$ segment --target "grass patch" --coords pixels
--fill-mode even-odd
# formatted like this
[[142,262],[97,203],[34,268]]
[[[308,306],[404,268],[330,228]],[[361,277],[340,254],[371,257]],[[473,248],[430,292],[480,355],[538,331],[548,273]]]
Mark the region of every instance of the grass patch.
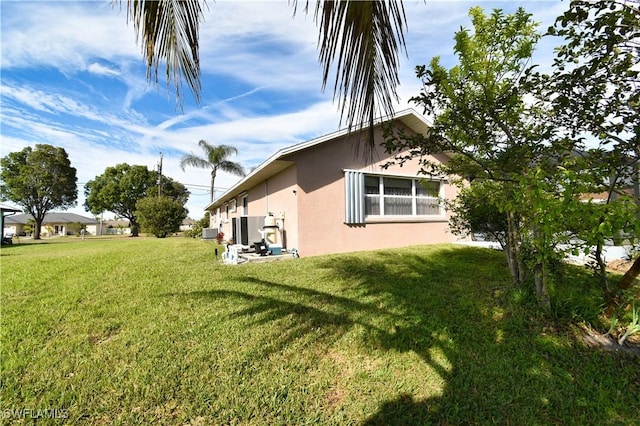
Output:
[[[444,245],[299,259],[272,263],[226,266],[215,263],[213,243],[183,238],[152,239],[128,238],[9,246],[2,248],[1,339],[2,384],[0,392],[3,410],[64,409],[69,423],[112,424],[418,424],[639,424],[640,366],[637,358],[589,349],[567,331],[570,318],[552,322],[537,315],[526,292],[512,290],[502,255],[489,250]],[[580,271],[569,269],[566,294],[559,285],[554,291],[554,300],[569,300],[576,295]]]

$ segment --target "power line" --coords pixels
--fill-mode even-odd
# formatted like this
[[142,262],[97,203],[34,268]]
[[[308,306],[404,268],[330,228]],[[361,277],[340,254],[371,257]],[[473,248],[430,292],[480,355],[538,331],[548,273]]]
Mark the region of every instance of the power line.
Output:
[[[208,185],[203,185],[186,183],[182,183],[182,185],[188,188],[199,188],[206,189],[208,193],[211,187]],[[224,187],[215,187],[216,192],[217,191],[225,191],[229,189],[230,188]],[[83,186],[87,184],[89,182],[78,182],[77,181],[76,186]]]

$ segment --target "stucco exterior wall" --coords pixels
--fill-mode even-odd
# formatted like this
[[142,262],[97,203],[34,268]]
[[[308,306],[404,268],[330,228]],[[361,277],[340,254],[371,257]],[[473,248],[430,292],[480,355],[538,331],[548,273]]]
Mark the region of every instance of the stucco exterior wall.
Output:
[[253,187],[246,192],[247,200],[247,213],[242,206],[242,195],[236,196],[236,211],[232,213],[231,208],[227,219],[224,206],[222,208],[222,230],[227,240],[232,236],[232,225],[233,219],[244,215],[253,216],[265,216],[270,213],[276,217],[280,231],[276,236],[276,243],[288,248],[296,248],[298,244],[298,226],[297,199],[298,187],[296,183],[296,166],[294,165],[288,168]]
[[[239,183],[236,196],[237,211],[226,216],[222,205],[223,230],[226,240],[232,236],[232,218],[245,214],[242,208],[242,193],[248,196],[248,216],[263,216],[270,212],[278,219],[278,224],[284,231],[284,239],[278,242],[288,249],[297,249],[301,256],[310,256],[323,254],[399,247],[412,245],[451,242],[457,238],[448,231],[449,214],[445,212],[442,216],[386,216],[365,218],[365,224],[351,225],[345,223],[345,170],[410,178],[422,177],[418,160],[411,160],[401,166],[394,165],[384,168],[391,158],[379,145],[383,140],[382,129],[378,125],[375,129],[376,148],[372,156],[367,156],[363,146],[356,152],[354,137],[342,136],[284,154],[276,159],[283,168],[265,180],[254,178],[251,184]],[[448,199],[457,197],[457,189],[444,179],[441,195]],[[438,155],[433,158],[444,163],[450,159],[445,155]],[[407,133],[411,133],[410,128],[404,128]]]
[[[345,224],[345,198],[344,169],[373,173],[395,174],[405,176],[416,176],[420,168],[416,159],[401,166],[396,165],[383,169],[390,157],[379,147],[375,153],[375,161],[369,165],[361,149],[356,155],[352,141],[342,138],[295,154],[292,159],[297,163],[299,192],[298,199],[299,251],[301,255],[308,256],[332,253],[398,247],[411,245],[450,242],[454,241],[456,237],[448,232],[448,214],[443,218],[430,218],[425,221],[416,221],[412,218],[400,221],[387,221],[354,226]],[[445,183],[445,197],[449,199],[457,195],[456,189]],[[376,140],[382,141],[381,131],[377,129]],[[442,156],[441,161],[446,161],[446,157]]]
[[297,204],[298,202],[298,186],[296,182],[297,173],[295,164],[251,189],[248,193],[249,215],[264,216],[271,212],[276,217],[281,233],[278,237],[283,239],[276,242],[284,247],[289,249],[298,247],[298,235],[299,217]]

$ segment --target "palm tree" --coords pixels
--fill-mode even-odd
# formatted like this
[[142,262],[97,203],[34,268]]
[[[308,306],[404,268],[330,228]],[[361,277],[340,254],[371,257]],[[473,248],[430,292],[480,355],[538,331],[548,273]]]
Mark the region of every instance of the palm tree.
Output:
[[239,176],[245,176],[244,168],[240,164],[227,160],[228,157],[237,153],[237,149],[233,146],[223,145],[216,146],[212,145],[205,140],[200,140],[198,144],[206,154],[204,158],[198,156],[192,153],[185,154],[180,161],[180,168],[184,171],[186,166],[190,166],[204,169],[211,168],[211,180],[210,184],[211,192],[211,201],[214,201],[214,186],[215,180],[218,170],[224,171]]
[[[398,67],[398,55],[401,50],[406,53],[404,34],[406,27],[406,17],[402,0],[377,0],[365,1],[343,0],[316,0],[314,18],[320,30],[318,41],[320,62],[323,66],[322,89],[326,88],[330,71],[335,67],[334,100],[338,97],[338,108],[349,129],[356,130],[373,123],[374,115],[391,115],[393,111],[393,102],[398,99],[396,88],[399,84]],[[142,38],[143,51],[147,65],[147,78],[158,83],[158,65],[165,60],[167,84],[173,82],[176,98],[179,104],[183,77],[199,103],[201,96],[199,49],[199,26],[203,18],[203,5],[207,0],[127,0],[127,19],[133,22],[138,38]],[[298,8],[298,0],[291,0],[295,14]],[[306,0],[303,10],[308,14],[310,0]]]

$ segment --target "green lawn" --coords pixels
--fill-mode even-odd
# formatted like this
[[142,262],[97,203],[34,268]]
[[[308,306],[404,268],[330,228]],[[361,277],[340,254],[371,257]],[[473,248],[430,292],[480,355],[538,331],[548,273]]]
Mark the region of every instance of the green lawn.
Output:
[[[114,424],[337,424],[512,424],[516,425],[549,424],[640,424],[640,358],[587,348],[572,332],[570,317],[589,315],[591,299],[583,296],[580,310],[573,309],[575,294],[585,295],[580,284],[553,293],[560,318],[552,321],[537,315],[528,293],[511,289],[502,254],[493,251],[455,246],[434,246],[299,259],[262,264],[227,266],[216,263],[213,243],[183,238],[56,240],[1,248],[1,412],[6,420],[43,410],[62,410],[57,423]],[[568,284],[587,279],[575,268],[564,273]]]

